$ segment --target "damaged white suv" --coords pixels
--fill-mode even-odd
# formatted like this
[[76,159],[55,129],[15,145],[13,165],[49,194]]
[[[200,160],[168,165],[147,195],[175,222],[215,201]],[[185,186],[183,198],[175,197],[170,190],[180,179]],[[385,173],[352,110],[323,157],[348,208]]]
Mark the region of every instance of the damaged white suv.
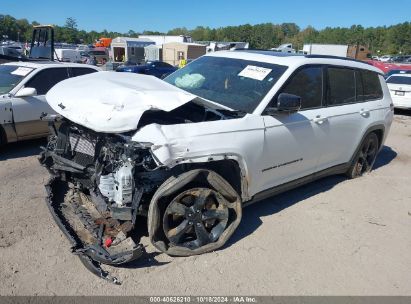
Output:
[[[101,72],[67,80],[55,86],[46,96],[49,105],[60,115],[48,116],[53,135],[41,156],[41,161],[53,175],[47,186],[49,207],[58,224],[73,243],[73,250],[92,271],[103,277],[110,278],[98,264],[123,264],[141,256],[143,252],[135,226],[147,216],[149,237],[155,248],[172,256],[187,256],[216,250],[226,242],[240,223],[243,206],[291,188],[331,174],[345,174],[353,178],[370,171],[388,133],[393,117],[392,100],[381,72],[370,65],[349,59],[323,56],[281,56],[276,53],[260,51],[216,52],[202,57],[162,80],[149,76],[126,73]],[[58,129],[54,121],[60,121]]]

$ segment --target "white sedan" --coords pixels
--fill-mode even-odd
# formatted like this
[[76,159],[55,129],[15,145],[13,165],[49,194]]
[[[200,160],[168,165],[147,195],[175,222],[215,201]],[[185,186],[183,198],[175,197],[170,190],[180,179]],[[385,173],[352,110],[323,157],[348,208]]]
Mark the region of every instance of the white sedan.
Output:
[[411,74],[394,74],[389,77],[386,81],[391,94],[393,102],[395,108],[411,109]]
[[68,63],[42,62],[12,62],[0,65],[0,145],[11,142],[47,136],[48,132],[47,122],[41,121],[40,117],[43,112],[50,113],[54,113],[46,101],[45,95],[54,85],[63,80],[70,78],[99,71],[97,67],[85,65]]

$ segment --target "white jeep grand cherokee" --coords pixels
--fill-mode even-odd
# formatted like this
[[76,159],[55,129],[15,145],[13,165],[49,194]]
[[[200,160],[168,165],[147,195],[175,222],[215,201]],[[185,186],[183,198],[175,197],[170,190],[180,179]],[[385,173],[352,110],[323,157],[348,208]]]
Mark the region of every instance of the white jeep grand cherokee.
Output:
[[[320,56],[286,56],[264,51],[235,51],[216,53],[202,57],[172,74],[163,81],[154,77],[127,73],[102,72],[66,80],[56,85],[46,96],[49,104],[60,115],[47,117],[54,133],[40,159],[53,176],[47,185],[49,207],[60,227],[73,243],[73,250],[92,271],[103,277],[110,278],[98,264],[121,264],[139,257],[143,252],[142,245],[138,245],[141,232],[133,228],[147,216],[149,239],[158,250],[174,256],[187,256],[215,250],[226,242],[240,223],[243,206],[291,188],[331,174],[346,174],[352,179],[370,171],[389,131],[393,116],[390,94],[381,72],[370,65],[343,58]],[[59,129],[54,128],[54,120],[62,122]]]

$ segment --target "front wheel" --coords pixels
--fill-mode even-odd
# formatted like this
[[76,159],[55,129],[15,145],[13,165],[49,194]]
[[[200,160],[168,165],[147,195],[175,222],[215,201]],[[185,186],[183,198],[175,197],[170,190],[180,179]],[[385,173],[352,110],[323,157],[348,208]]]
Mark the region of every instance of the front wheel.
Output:
[[237,227],[241,219],[241,200],[238,194],[227,181],[213,171],[199,169],[187,172],[177,177],[173,177],[162,185],[154,196],[150,207],[148,220],[150,239],[153,245],[158,249],[172,256],[187,256],[200,254],[218,249],[225,244]]
[[349,169],[346,174],[351,179],[359,177],[371,171],[375,161],[378,152],[379,146],[379,141],[377,135],[373,132],[368,134],[362,143]]

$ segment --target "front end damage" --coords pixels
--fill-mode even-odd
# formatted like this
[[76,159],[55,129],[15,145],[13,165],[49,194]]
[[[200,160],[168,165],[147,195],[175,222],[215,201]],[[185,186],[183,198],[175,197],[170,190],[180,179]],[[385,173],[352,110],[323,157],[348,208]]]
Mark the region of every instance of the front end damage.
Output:
[[85,266],[95,274],[117,284],[118,280],[101,269],[100,264],[118,265],[130,262],[142,256],[145,248],[139,243],[139,236],[135,232],[134,227],[139,215],[146,215],[150,195],[164,179],[164,171],[156,170],[157,166],[150,152],[150,146],[130,141],[128,135],[98,133],[63,119],[58,130],[54,121],[49,123],[52,133],[47,146],[41,154],[40,161],[50,172],[51,178],[46,187],[48,195],[47,204],[56,222],[72,244],[72,252],[80,257]]
[[[101,72],[69,79],[54,86],[46,95],[47,102],[57,114],[42,117],[49,122],[51,134],[47,146],[41,154],[40,161],[50,172],[51,178],[47,186],[48,194],[47,203],[57,223],[72,243],[72,250],[92,272],[113,282],[118,282],[100,268],[100,264],[119,265],[133,261],[145,253],[140,241],[142,229],[134,229],[138,224],[147,224],[149,240],[158,250],[171,255],[190,255],[204,253],[221,247],[236,228],[241,218],[241,200],[236,190],[218,174],[228,171],[233,171],[226,176],[233,185],[240,185],[238,170],[226,154],[210,155],[210,151],[202,149],[205,136],[200,136],[198,144],[192,146],[194,134],[190,134],[189,129],[199,131],[201,127],[192,128],[195,123],[223,121],[231,121],[246,115],[200,98],[156,78],[128,73],[109,73]],[[175,200],[185,191],[184,206]],[[177,236],[174,232],[179,229],[180,221],[186,226]],[[174,212],[169,204],[184,207]],[[191,220],[195,212],[195,222]]]

